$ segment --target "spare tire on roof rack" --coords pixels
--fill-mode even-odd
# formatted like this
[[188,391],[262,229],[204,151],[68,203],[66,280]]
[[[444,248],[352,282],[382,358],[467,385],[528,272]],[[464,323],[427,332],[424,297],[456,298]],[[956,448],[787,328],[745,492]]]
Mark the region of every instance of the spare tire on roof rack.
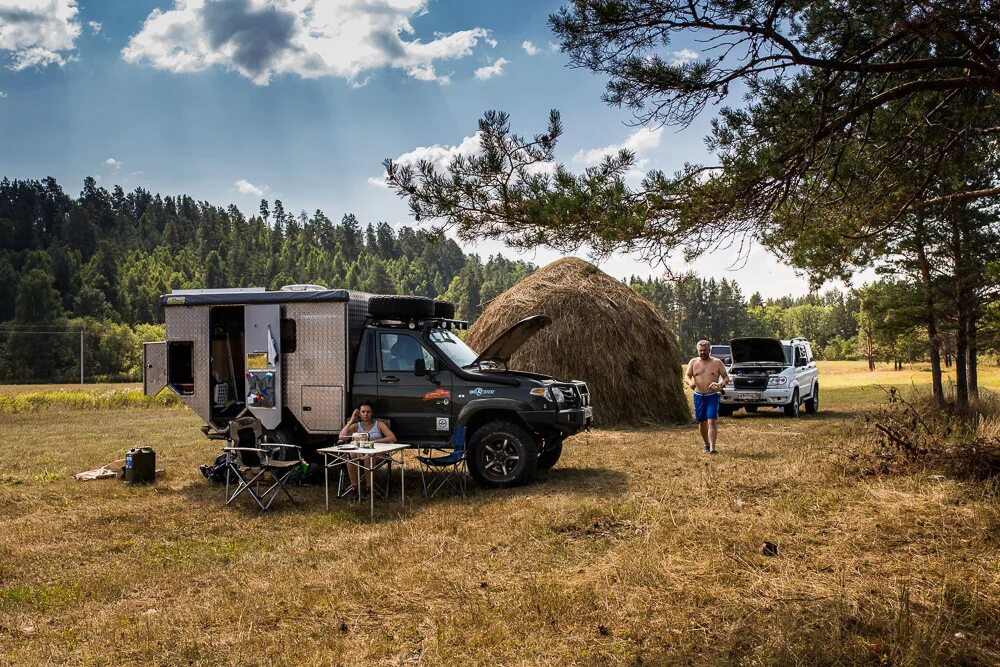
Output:
[[434,303],[434,318],[450,319],[454,319],[455,315],[455,305],[450,302],[435,300]]
[[374,295],[369,298],[368,307],[370,316],[377,319],[397,319],[402,320],[426,318],[433,317],[435,312],[434,302],[431,298],[416,296],[386,295]]

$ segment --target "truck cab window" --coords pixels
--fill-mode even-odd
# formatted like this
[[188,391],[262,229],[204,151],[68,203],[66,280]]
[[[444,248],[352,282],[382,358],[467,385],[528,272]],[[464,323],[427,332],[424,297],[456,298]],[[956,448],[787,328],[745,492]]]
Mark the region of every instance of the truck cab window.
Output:
[[432,372],[436,370],[433,356],[414,338],[406,334],[382,333],[380,337],[380,352],[382,368],[385,371],[403,371],[414,372],[415,359],[423,357],[427,370]]

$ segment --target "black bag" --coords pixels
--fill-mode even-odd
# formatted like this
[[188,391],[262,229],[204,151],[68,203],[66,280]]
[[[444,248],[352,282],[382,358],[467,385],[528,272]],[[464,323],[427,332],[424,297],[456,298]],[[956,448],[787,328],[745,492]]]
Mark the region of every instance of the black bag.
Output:
[[215,483],[226,483],[226,454],[221,454],[216,459],[213,464],[202,464],[199,469],[208,481]]

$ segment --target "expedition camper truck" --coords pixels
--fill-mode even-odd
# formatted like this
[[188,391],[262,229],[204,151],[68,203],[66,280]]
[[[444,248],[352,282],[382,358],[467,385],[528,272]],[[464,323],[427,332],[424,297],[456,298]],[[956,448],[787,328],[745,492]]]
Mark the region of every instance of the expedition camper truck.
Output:
[[400,441],[419,447],[445,449],[465,446],[470,473],[484,486],[505,486],[528,482],[536,470],[551,468],[559,458],[564,438],[589,427],[592,419],[589,390],[583,381],[564,382],[545,375],[510,370],[507,365],[516,348],[552,321],[540,314],[515,324],[477,355],[452,331],[467,328],[467,322],[454,320],[454,305],[421,297],[378,295],[314,286],[289,286],[274,292],[262,288],[178,290],[162,297],[167,340],[144,344],[144,392],[152,396],[166,386],[207,423],[201,429],[211,439],[225,439],[231,419],[253,415],[270,441],[298,444],[307,451],[334,443],[352,408],[365,398],[374,404],[376,417],[387,420]]

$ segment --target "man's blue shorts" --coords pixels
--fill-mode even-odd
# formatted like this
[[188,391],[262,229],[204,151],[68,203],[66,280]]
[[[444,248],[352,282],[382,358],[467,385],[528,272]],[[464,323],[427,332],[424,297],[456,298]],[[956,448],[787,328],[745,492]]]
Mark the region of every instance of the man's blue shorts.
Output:
[[709,420],[717,420],[718,418],[721,395],[717,392],[703,394],[696,392],[694,394],[694,405],[696,421],[700,423]]

